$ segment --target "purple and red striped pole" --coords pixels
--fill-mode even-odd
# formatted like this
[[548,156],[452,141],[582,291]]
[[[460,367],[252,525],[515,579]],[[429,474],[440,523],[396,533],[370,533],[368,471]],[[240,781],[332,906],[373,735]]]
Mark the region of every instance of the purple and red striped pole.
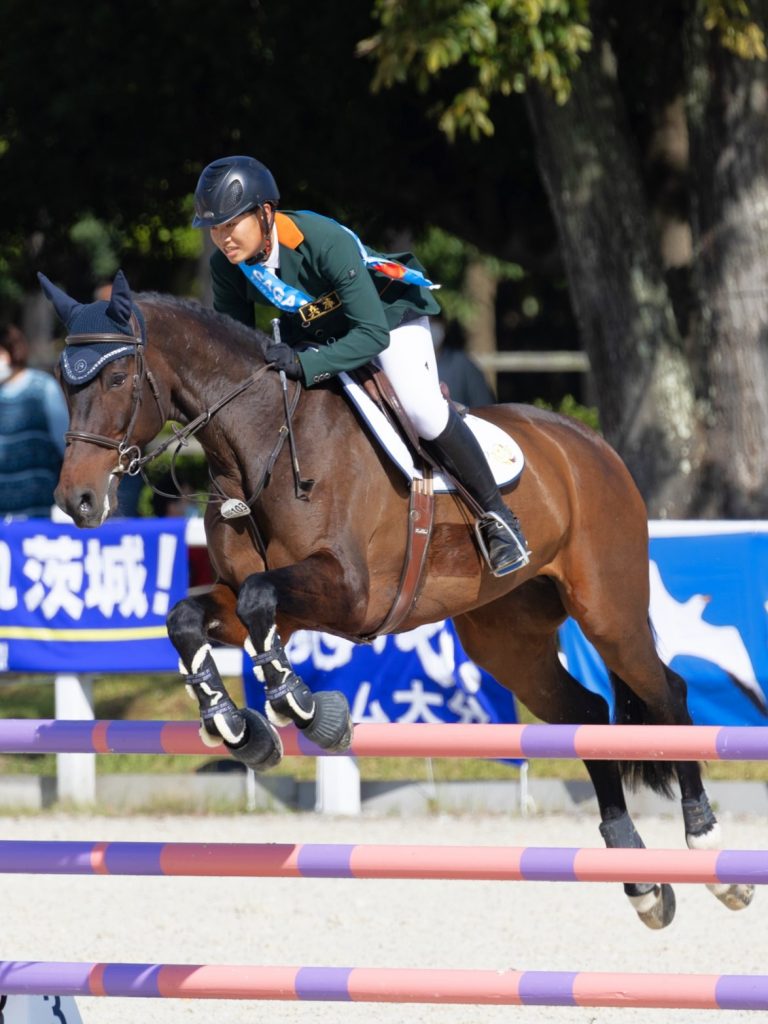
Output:
[[750,850],[609,849],[541,847],[499,847],[332,844],[268,844],[97,842],[0,840],[0,873],[47,874],[230,877],[263,877],[520,881],[730,883],[768,884],[768,851]]
[[393,968],[304,967],[43,962],[0,962],[0,991],[7,995],[40,995],[55,992],[59,995],[164,998],[339,1001],[395,1003],[430,1003],[490,1005],[531,1005],[768,1010],[768,975],[704,975],[468,970]]
[[[356,725],[350,753],[355,756],[485,758],[557,758],[607,760],[768,760],[768,731],[763,727],[735,726],[676,726],[493,724],[367,724]],[[23,720],[0,719],[0,753],[121,753],[226,755],[226,747],[207,747],[198,736],[198,722]],[[305,739],[300,731],[291,726],[281,731],[286,755],[328,756],[327,752]]]

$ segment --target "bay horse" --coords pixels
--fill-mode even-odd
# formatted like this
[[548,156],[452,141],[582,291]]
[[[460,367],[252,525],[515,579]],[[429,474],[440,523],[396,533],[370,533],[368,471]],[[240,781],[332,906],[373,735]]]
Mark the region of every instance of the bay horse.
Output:
[[[81,305],[41,276],[41,282],[69,334],[57,369],[71,413],[68,441],[55,498],[79,527],[96,527],[116,510],[119,478],[153,458],[142,453],[168,420],[195,434],[207,457],[212,482],[204,528],[216,582],[207,593],[186,597],[171,610],[166,625],[190,693],[198,700],[203,738],[229,745],[233,755],[258,772],[275,765],[283,752],[276,725],[293,721],[323,748],[345,750],[351,738],[348,707],[341,693],[312,693],[293,672],[281,644],[299,627],[370,639],[386,621],[398,588],[407,545],[408,487],[399,470],[377,449],[334,380],[309,389],[285,381],[264,361],[267,336],[187,300],[147,292],[133,297],[123,274],[117,274],[110,301]],[[504,578],[493,577],[479,554],[465,507],[455,495],[437,495],[434,528],[422,589],[398,631],[451,617],[468,656],[509,689],[540,719],[554,723],[609,723],[608,704],[573,679],[558,657],[557,628],[570,614],[603,657],[615,689],[617,722],[690,725],[684,680],[660,660],[649,620],[648,516],[639,492],[618,454],[595,432],[571,418],[523,405],[496,405],[473,412],[503,428],[522,447],[526,464],[513,499],[533,553],[528,567]],[[719,846],[719,830],[696,763],[586,761],[599,806],[601,837],[609,848],[644,846],[626,809],[623,780],[670,795],[673,775],[678,779],[687,844],[700,849]],[[234,706],[211,657],[211,642],[247,648],[266,690],[268,717]],[[676,904],[669,884],[624,884],[625,891],[644,924],[660,929],[671,922]],[[709,886],[731,910],[747,906],[754,891],[752,885]],[[312,486],[298,478],[298,459]],[[246,516],[226,518],[232,505]]]

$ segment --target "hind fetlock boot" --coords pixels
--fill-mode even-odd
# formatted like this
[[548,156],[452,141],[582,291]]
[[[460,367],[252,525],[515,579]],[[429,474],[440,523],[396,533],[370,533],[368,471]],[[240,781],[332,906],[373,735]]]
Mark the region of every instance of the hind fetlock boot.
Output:
[[479,547],[494,576],[503,576],[523,568],[531,558],[518,519],[505,505],[481,446],[468,426],[454,408],[450,407],[448,423],[442,433],[433,440],[424,442],[424,447],[435,457],[437,462],[460,483],[485,511],[475,525]]

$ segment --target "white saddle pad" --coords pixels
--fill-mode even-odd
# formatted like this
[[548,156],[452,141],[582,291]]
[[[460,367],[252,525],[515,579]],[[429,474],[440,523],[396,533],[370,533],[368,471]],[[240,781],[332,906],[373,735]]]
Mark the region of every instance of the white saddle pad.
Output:
[[[339,376],[348,397],[379,442],[408,480],[421,479],[422,473],[415,466],[408,447],[383,413],[362,387],[343,371]],[[465,420],[480,444],[499,486],[507,485],[519,476],[524,466],[524,456],[517,442],[499,427],[475,416],[468,415]],[[435,492],[451,492],[455,490],[452,484],[436,473],[433,479]]]

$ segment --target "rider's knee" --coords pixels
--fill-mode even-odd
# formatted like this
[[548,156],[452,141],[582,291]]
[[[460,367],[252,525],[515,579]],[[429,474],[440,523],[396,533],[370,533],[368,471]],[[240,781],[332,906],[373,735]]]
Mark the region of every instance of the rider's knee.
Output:
[[443,432],[448,422],[449,414],[449,405],[445,398],[440,394],[431,396],[431,400],[423,402],[418,409],[409,410],[410,417],[417,434],[421,438],[428,441],[435,439]]

